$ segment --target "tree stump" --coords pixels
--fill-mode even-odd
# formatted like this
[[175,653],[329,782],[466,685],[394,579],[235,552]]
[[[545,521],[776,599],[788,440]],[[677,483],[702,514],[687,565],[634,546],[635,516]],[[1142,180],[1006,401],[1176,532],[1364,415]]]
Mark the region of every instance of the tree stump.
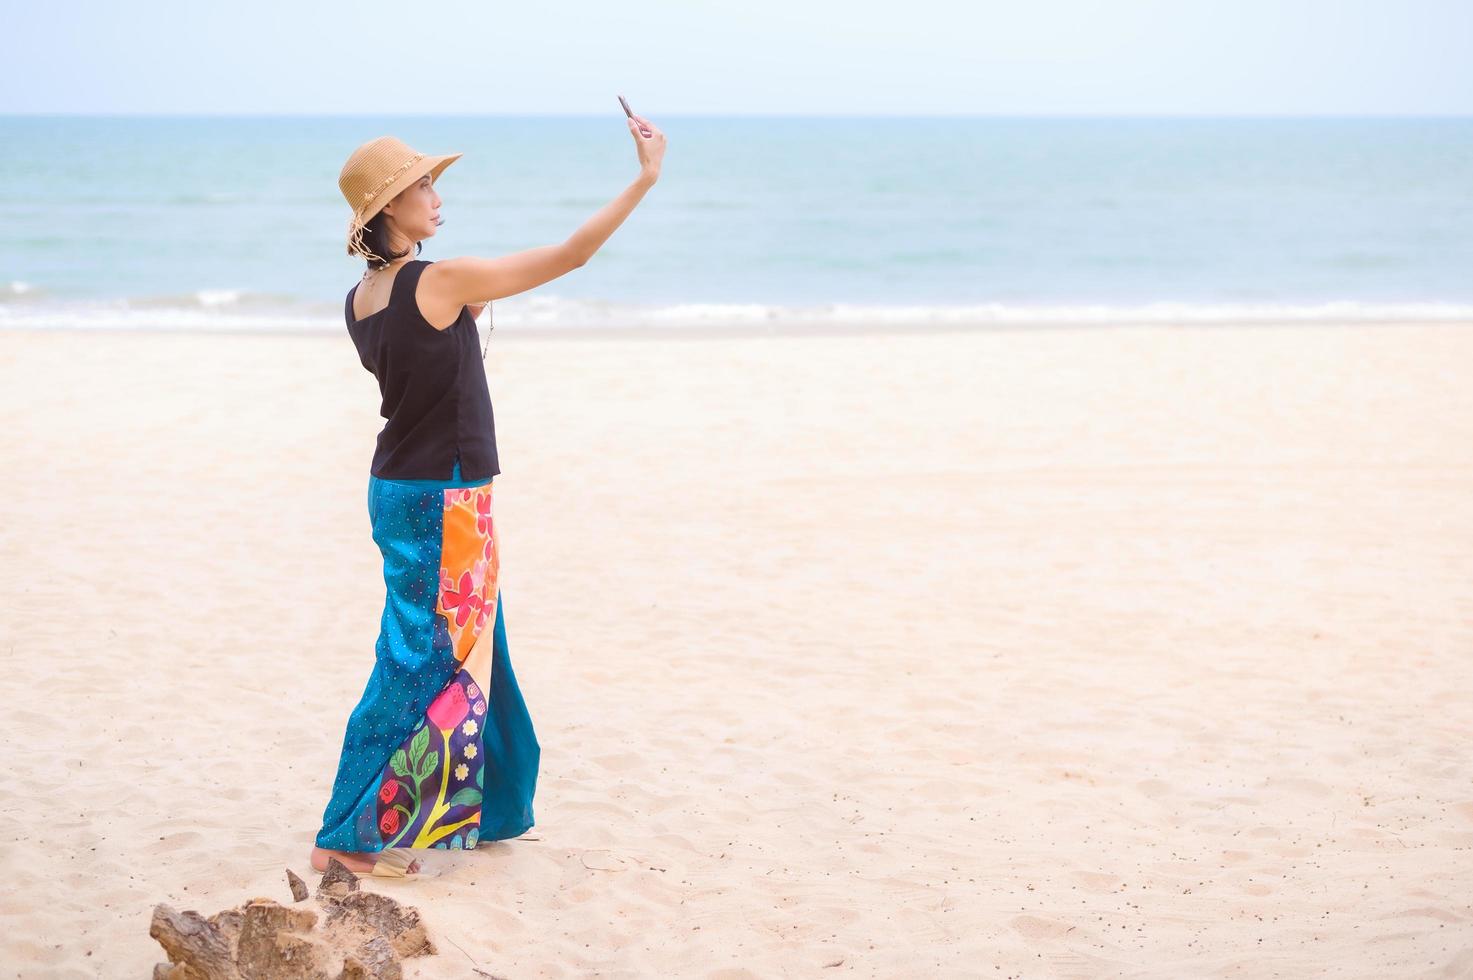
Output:
[[288,869],[288,879],[296,902],[309,901],[309,906],[286,906],[268,898],[256,898],[206,918],[193,910],[179,911],[162,902],[155,906],[149,934],[161,944],[170,962],[155,965],[153,980],[402,980],[402,959],[437,953],[417,910],[382,894],[360,891],[358,877],[333,857],[312,901],[308,900],[304,883]]

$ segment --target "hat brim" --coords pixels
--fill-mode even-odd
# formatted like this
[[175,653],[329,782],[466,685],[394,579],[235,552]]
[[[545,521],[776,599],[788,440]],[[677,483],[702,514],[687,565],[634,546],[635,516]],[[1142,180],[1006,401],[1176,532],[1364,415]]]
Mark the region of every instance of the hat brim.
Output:
[[348,237],[350,244],[355,231],[361,228],[386,205],[416,181],[428,174],[433,183],[446,168],[464,154],[458,152],[450,154],[424,157],[380,192],[363,208],[355,211],[349,229]]

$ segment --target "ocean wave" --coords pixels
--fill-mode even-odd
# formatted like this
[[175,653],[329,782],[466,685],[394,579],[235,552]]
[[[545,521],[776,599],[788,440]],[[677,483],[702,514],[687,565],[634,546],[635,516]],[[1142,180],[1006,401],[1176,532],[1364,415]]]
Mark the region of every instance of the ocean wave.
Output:
[[119,302],[131,309],[233,309],[257,309],[267,312],[285,311],[294,312],[326,312],[330,308],[324,305],[310,306],[289,295],[256,292],[235,288],[203,288],[184,293],[149,295],[128,298]]
[[[496,326],[542,330],[566,328],[642,328],[665,329],[811,327],[951,328],[1044,325],[1173,325],[1410,322],[1473,322],[1473,304],[1440,302],[1382,303],[1347,301],[1298,304],[1248,304],[1163,302],[1140,304],[1001,304],[911,305],[723,303],[691,302],[655,305],[531,295],[495,301],[492,311]],[[345,329],[341,304],[334,302],[307,303],[231,289],[201,290],[182,295],[107,301],[51,300],[23,282],[11,282],[7,296],[28,301],[0,302],[0,329],[193,330],[235,332],[337,332]],[[480,319],[483,329],[489,317],[484,311]]]

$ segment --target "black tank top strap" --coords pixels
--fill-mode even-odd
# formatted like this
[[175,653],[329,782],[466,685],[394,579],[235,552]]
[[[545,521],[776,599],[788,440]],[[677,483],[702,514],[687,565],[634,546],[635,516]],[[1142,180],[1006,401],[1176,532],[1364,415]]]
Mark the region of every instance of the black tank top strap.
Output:
[[415,298],[418,279],[424,268],[430,263],[426,260],[411,260],[398,271],[391,286],[390,295],[386,308],[404,309],[411,313],[418,314]]
[[[383,309],[368,316],[373,316],[393,308],[397,309],[402,307],[406,293],[412,303],[418,278],[427,262],[423,260],[413,260],[396,272],[391,286],[389,298]],[[353,306],[359,283],[350,289],[345,298],[345,320],[347,324],[352,325],[368,317],[359,318],[354,315]],[[417,307],[412,307],[410,312],[417,312]]]

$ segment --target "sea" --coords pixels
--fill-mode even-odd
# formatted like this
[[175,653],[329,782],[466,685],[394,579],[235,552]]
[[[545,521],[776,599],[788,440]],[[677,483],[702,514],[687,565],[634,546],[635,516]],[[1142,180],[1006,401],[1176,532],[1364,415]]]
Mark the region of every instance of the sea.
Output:
[[[495,329],[542,330],[636,327],[678,330],[865,324],[910,329],[1089,323],[1333,322],[1473,319],[1473,118],[883,117],[662,116],[648,113],[669,139],[661,179],[591,261],[559,279],[492,304]],[[265,332],[342,331],[344,299],[364,269],[343,247],[349,208],[336,183],[342,165],[357,145],[390,134],[426,153],[464,153],[436,182],[445,220],[420,257],[495,256],[563,241],[637,176],[636,149],[621,113],[604,117],[464,116],[0,116],[0,190],[0,328]]]

